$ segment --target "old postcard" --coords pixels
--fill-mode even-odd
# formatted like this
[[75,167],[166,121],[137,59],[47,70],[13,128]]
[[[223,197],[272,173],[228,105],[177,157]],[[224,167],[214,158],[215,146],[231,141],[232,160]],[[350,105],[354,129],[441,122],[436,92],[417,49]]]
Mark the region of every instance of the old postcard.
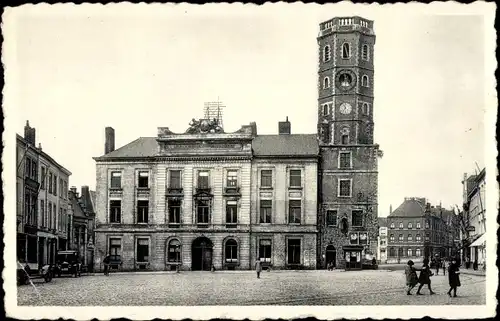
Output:
[[495,127],[497,113],[494,2],[370,5],[345,3],[328,4],[191,4],[29,5],[6,9],[2,17],[5,121],[3,165],[5,254],[4,286],[7,315],[14,318],[130,319],[293,318],[312,316],[320,319],[357,318],[420,318],[426,316],[456,319],[494,316],[497,284],[495,225],[498,200]]

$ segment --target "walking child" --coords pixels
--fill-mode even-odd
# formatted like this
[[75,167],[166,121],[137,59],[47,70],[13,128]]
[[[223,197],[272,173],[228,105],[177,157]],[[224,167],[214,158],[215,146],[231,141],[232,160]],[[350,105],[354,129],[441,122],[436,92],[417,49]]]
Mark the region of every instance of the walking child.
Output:
[[429,266],[429,261],[428,259],[424,259],[423,263],[423,267],[422,267],[418,282],[420,283],[420,285],[418,289],[416,294],[418,295],[422,295],[421,290],[424,285],[427,284],[429,290],[431,295],[435,294],[436,293],[432,291],[431,286],[431,282],[430,278],[433,274]]
[[417,273],[416,274],[417,269],[414,268],[414,262],[411,260],[409,260],[405,269],[406,280],[407,290],[407,295],[411,295],[411,290],[418,284],[418,280]]

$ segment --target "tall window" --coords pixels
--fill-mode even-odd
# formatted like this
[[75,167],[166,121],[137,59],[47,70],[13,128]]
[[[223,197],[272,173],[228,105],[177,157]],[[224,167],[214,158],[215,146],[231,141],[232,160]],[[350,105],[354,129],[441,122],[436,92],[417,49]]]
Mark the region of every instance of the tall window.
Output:
[[288,258],[288,264],[300,264],[301,262],[300,258],[301,248],[301,240],[299,239],[289,239],[287,240],[288,244],[287,248]]
[[53,182],[52,176],[53,178],[52,173],[49,173],[48,178],[48,185],[49,193],[52,194],[52,180]]
[[429,221],[426,221],[425,224],[425,228],[428,229],[430,228],[430,224]]
[[301,187],[301,170],[290,170],[289,175],[290,175],[289,186],[292,187]]
[[26,157],[25,162],[25,176],[30,177],[31,175],[31,169],[32,163],[30,158]]
[[57,194],[57,176],[54,175],[53,178],[53,195],[56,196],[57,196],[58,192]]
[[402,242],[404,240],[403,235],[404,234],[399,234],[399,236],[398,241]]
[[272,170],[261,170],[261,187],[272,187]]
[[148,200],[138,200],[137,203],[137,223],[148,223],[149,202]]
[[181,261],[181,245],[180,241],[176,239],[173,239],[169,241],[168,246],[168,261],[171,262],[180,263]]
[[323,81],[323,88],[325,89],[330,87],[330,81],[329,77],[325,77]]
[[362,106],[362,113],[365,115],[369,115],[369,104],[367,103],[363,103]]
[[112,255],[121,255],[121,239],[117,238],[110,238],[109,247],[109,254]]
[[229,170],[227,173],[227,181],[226,183],[227,187],[237,187],[238,183],[238,172],[235,170]]
[[197,223],[200,224],[207,224],[209,223],[210,211],[210,205],[208,200],[198,200],[197,203]]
[[47,224],[46,224],[49,229],[53,228],[52,227],[52,204],[49,200],[48,205],[48,211],[47,220]]
[[169,188],[174,189],[180,189],[181,187],[181,171],[179,170],[170,170],[169,173]]
[[395,228],[395,224],[393,222],[390,224],[390,228],[393,229]]
[[198,174],[198,188],[201,189],[208,189],[209,187],[209,172],[207,171],[199,171]]
[[430,239],[430,234],[428,233],[426,233],[425,237],[425,241],[429,241]]
[[341,137],[341,143],[342,145],[346,145],[349,144],[349,134],[342,134]]
[[412,224],[410,221],[408,224],[408,229],[412,229]]
[[407,236],[408,241],[413,241],[412,234],[408,234],[408,238]]
[[149,172],[145,171],[140,171],[138,174],[138,188],[148,188],[149,186]]
[[399,225],[399,229],[403,229],[404,227],[404,226],[403,222],[400,222]]
[[352,226],[356,226],[358,227],[363,226],[363,211],[361,210],[353,210],[352,213]]
[[64,194],[63,191],[63,181],[61,177],[59,180],[59,195],[62,199]]
[[53,229],[56,229],[57,227],[57,208],[55,203],[53,203],[53,224],[52,222]]
[[300,224],[301,222],[301,200],[289,200],[289,223],[296,224]]
[[369,48],[367,44],[363,44],[362,49],[362,59],[368,61],[369,59]]
[[32,159],[31,174],[31,178],[35,180],[37,180],[37,163],[33,160]]
[[411,248],[408,248],[407,252],[407,256],[410,257],[412,257],[413,256],[413,252]]
[[351,197],[351,180],[349,179],[339,179],[339,187],[338,196],[341,197]]
[[395,239],[394,234],[390,234],[390,240],[392,243]]
[[271,223],[272,204],[272,200],[260,200],[260,223]]
[[330,60],[331,58],[331,50],[329,45],[326,45],[323,49],[323,61],[326,62]]
[[171,199],[173,200],[168,200],[169,221],[169,224],[180,224],[180,222],[181,200],[175,200]]
[[148,262],[149,260],[149,240],[146,238],[138,238],[137,241],[137,251],[136,256],[137,262]]
[[260,239],[259,242],[259,251],[258,256],[260,261],[263,262],[271,262],[271,252],[272,244],[271,240],[265,239]]
[[416,229],[420,229],[421,228],[421,224],[422,223],[418,222],[416,224]]
[[362,78],[362,79],[361,83],[363,87],[369,87],[369,79],[367,75],[363,75]]
[[46,227],[45,206],[45,202],[44,200],[40,200],[40,207],[41,221],[41,225],[42,227]]
[[46,185],[46,176],[45,178],[46,173],[46,169],[43,165],[41,168],[41,182],[40,187],[41,189],[45,189],[46,188],[45,183]]
[[238,246],[236,241],[232,239],[230,239],[226,241],[225,246],[225,261],[228,263],[236,263],[238,260]]
[[337,224],[337,210],[327,210],[327,226],[336,226]]
[[350,168],[351,166],[351,153],[349,152],[340,152],[339,155],[339,168]]
[[323,104],[322,107],[323,107],[323,111],[322,112],[324,116],[327,116],[329,113],[329,104]]
[[121,172],[111,172],[111,188],[118,189],[122,188],[121,187]]
[[390,248],[389,251],[389,256],[391,257],[395,257],[396,255],[395,250],[394,248]]
[[234,224],[234,227],[237,223],[237,201],[227,201],[226,208],[226,224],[233,226]]
[[350,58],[351,54],[350,50],[350,46],[349,43],[343,43],[342,48],[342,58],[346,59]]
[[420,248],[417,248],[415,252],[415,256],[420,257],[421,256],[421,252]]
[[110,223],[120,223],[121,221],[121,200],[111,200],[110,203]]

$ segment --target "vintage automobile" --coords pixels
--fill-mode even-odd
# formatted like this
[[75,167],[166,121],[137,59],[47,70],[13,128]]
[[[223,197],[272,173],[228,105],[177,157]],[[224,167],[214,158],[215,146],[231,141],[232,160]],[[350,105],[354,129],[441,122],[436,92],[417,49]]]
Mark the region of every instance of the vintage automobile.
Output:
[[110,255],[109,258],[109,262],[108,264],[110,269],[117,269],[121,268],[122,264],[122,260],[120,255]]
[[75,275],[73,276],[77,277],[81,276],[82,266],[78,251],[72,250],[67,250],[63,251],[59,251],[57,252],[55,269],[54,270],[55,275],[59,277],[64,274]]
[[51,282],[53,275],[53,266],[49,264],[44,265],[39,269],[34,269],[30,267],[30,264],[18,262],[17,271],[17,285],[24,285],[28,284],[30,280],[39,279],[44,279],[45,282]]

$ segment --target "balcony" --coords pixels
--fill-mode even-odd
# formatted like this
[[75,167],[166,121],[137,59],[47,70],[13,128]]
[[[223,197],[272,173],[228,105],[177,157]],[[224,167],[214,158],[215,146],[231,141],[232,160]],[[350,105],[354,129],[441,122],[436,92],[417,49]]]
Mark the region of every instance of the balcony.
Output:
[[167,188],[167,197],[183,197],[183,188],[177,187],[171,187]]
[[223,195],[226,196],[241,196],[240,189],[239,187],[226,187],[225,186]]
[[173,222],[169,222],[168,225],[169,228],[179,228],[181,227],[181,223]]
[[197,187],[196,190],[196,194],[210,194],[211,192],[211,188],[209,187]]
[[149,197],[150,193],[150,189],[147,187],[139,187],[136,189],[136,193],[138,197]]
[[34,179],[27,176],[25,178],[25,182],[26,186],[32,188],[34,190],[38,190],[40,186],[40,183]]

